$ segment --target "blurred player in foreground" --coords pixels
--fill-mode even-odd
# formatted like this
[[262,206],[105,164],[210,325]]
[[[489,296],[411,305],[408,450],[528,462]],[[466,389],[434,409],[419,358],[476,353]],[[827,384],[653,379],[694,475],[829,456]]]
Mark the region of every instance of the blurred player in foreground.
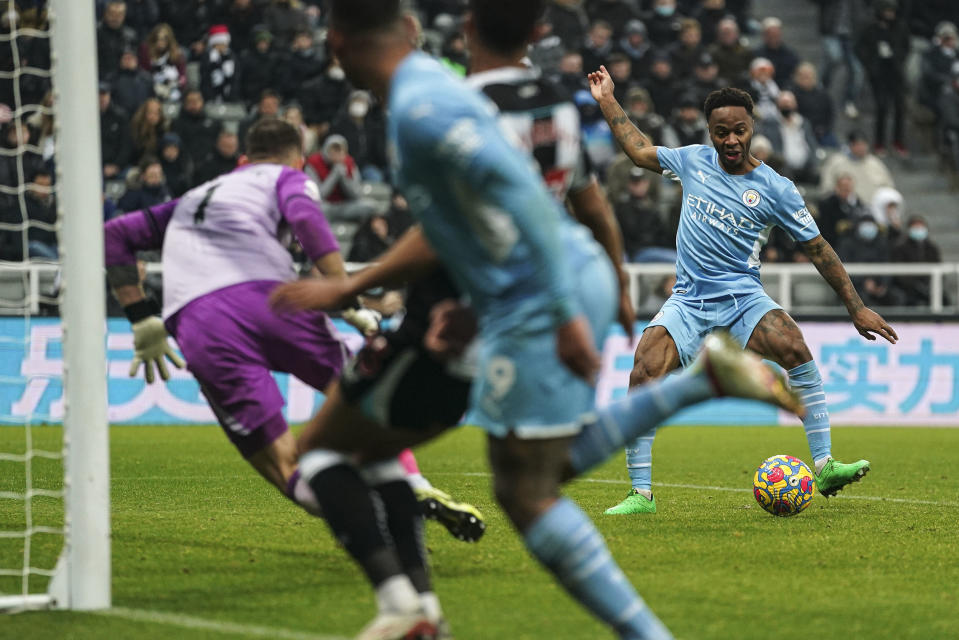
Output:
[[[248,133],[248,164],[189,191],[182,198],[111,220],[105,227],[107,276],[133,328],[135,351],[131,377],[143,363],[147,382],[153,383],[155,365],[164,381],[169,378],[164,356],[180,368],[183,363],[167,343],[167,332],[175,338],[224,432],[242,455],[260,474],[308,512],[318,516],[319,508],[297,470],[296,443],[282,414],[283,398],[270,371],[288,372],[321,392],[340,375],[347,353],[328,317],[318,310],[278,316],[268,306],[268,295],[279,283],[296,278],[293,262],[287,248],[291,231],[324,278],[343,278],[346,274],[338,245],[320,208],[318,187],[304,175],[299,132],[279,118],[259,121]],[[145,298],[136,267],[136,251],[161,249],[164,279],[163,321],[155,301]],[[444,522],[457,537],[466,538],[453,515],[481,518],[475,508],[456,503],[440,492],[447,499],[437,509],[435,496],[430,498],[434,513],[447,516]],[[378,320],[352,298],[343,317],[365,333],[375,332]],[[406,453],[408,469],[417,472],[412,454]]]
[[[895,344],[897,335],[881,316],[864,305],[832,247],[823,239],[796,186],[750,154],[754,126],[752,98],[744,91],[728,88],[712,92],[703,105],[713,146],[693,145],[676,149],[657,147],[632,123],[614,97],[614,83],[604,66],[589,75],[590,88],[621,147],[637,166],[660,173],[669,169],[681,179],[684,197],[677,239],[677,279],[672,295],[643,332],[637,348],[629,385],[634,388],[692,362],[705,336],[716,329],[727,329],[740,344],[786,368],[791,387],[799,393],[807,410],[803,423],[815,467],[817,488],[823,496],[831,496],[870,470],[866,459],[848,465],[832,459],[828,409],[819,370],[796,322],[764,292],[759,276],[759,254],[773,225],[780,226],[795,238],[806,255],[844,303],[858,332],[871,341],[878,335]],[[651,453],[654,430],[626,448],[628,470],[633,486],[623,502],[605,511],[609,514],[653,513],[656,508],[651,489]]]
[[[558,493],[561,483],[597,465],[621,446],[681,408],[720,394],[759,398],[796,410],[802,409],[783,381],[755,357],[718,336],[708,341],[702,358],[683,374],[636,390],[628,399],[594,413],[592,381],[599,368],[598,342],[618,312],[619,287],[614,269],[598,244],[563,212],[525,155],[506,141],[489,102],[447,73],[436,60],[414,50],[416,31],[413,21],[400,15],[399,0],[333,0],[328,43],[354,84],[373,91],[390,107],[389,136],[398,188],[406,194],[426,238],[477,315],[479,331],[478,375],[472,389],[469,421],[486,429],[496,496],[530,550],[573,596],[623,638],[669,638],[669,632],[647,608],[612,559],[600,535],[581,509]],[[377,430],[357,429],[346,420],[325,419],[333,407],[325,405],[300,438],[301,469],[323,508],[341,498],[326,476],[363,482],[351,458],[381,459],[403,446],[428,438],[441,430],[379,430],[380,451],[370,443]],[[375,587],[379,612],[360,639],[436,638],[441,635],[392,545],[373,546],[373,539],[357,540],[361,527],[339,537]],[[425,342],[437,357],[456,354],[467,334],[460,308],[437,308]],[[382,262],[399,258],[395,278],[413,278],[431,261],[430,252],[407,242],[395,246]],[[515,14],[540,16],[543,2],[512,3]],[[507,0],[475,0],[475,11]],[[310,283],[284,286],[302,296]]]

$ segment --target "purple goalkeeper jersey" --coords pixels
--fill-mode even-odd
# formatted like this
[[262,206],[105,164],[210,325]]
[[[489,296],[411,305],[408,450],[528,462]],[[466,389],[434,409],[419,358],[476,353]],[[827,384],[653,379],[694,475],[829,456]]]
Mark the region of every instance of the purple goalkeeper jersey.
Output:
[[135,264],[136,251],[162,248],[164,291],[163,318],[169,318],[191,301],[218,290],[245,282],[262,281],[287,281],[295,278],[294,262],[287,248],[291,231],[312,261],[340,249],[320,208],[319,188],[302,172],[280,164],[257,163],[244,166],[190,190],[179,199],[111,220],[105,226],[106,266]]

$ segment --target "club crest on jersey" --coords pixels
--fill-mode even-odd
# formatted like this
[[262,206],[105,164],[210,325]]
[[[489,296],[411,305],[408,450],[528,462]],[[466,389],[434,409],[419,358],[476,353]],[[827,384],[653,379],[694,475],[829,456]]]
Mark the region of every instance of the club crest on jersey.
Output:
[[759,193],[753,189],[749,189],[742,194],[742,200],[745,205],[752,208],[756,207],[760,202],[761,198]]

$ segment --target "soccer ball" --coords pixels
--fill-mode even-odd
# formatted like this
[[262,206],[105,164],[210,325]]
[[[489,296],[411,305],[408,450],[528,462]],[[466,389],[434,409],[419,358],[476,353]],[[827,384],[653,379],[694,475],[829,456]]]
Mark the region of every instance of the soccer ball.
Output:
[[776,455],[767,459],[759,466],[754,477],[753,490],[755,498],[762,508],[771,514],[784,517],[796,515],[802,511],[809,505],[814,493],[815,479],[809,467],[799,459],[788,455]]

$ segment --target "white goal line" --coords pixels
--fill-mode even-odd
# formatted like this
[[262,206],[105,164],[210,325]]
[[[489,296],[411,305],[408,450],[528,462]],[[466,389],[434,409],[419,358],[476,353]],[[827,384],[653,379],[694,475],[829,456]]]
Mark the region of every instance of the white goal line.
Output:
[[106,610],[90,612],[95,615],[118,618],[131,621],[152,623],[170,626],[243,636],[284,640],[349,640],[345,637],[317,634],[282,628],[256,625],[249,625],[160,611],[116,607]]

